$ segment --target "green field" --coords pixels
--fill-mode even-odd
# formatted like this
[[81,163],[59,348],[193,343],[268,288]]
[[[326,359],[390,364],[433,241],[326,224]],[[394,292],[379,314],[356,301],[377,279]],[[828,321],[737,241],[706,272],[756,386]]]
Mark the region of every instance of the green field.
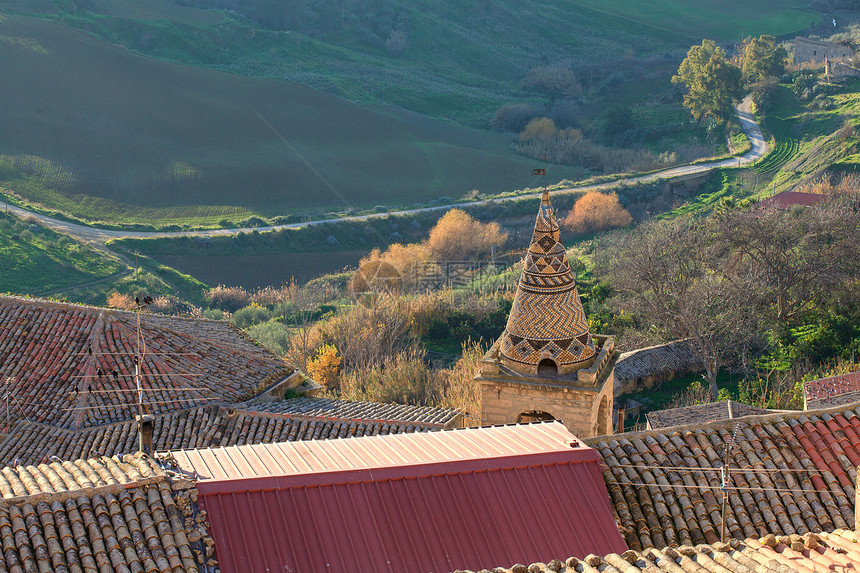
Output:
[[740,40],[749,35],[769,34],[776,36],[798,32],[821,19],[821,15],[808,9],[809,3],[803,0],[773,0],[769,2],[752,2],[745,0],[656,0],[645,2],[638,0],[568,0],[568,3],[584,7],[646,26],[694,39],[709,38],[718,41]]
[[[584,92],[567,116],[586,132],[599,131],[604,111],[613,102],[635,107],[669,87],[668,78],[695,36],[737,39],[730,22],[748,21],[752,32],[780,33],[803,28],[814,14],[799,10],[797,2],[750,1],[721,10],[712,0],[661,0],[653,11],[624,0],[614,2],[526,0],[505,4],[451,0],[444,2],[387,0],[349,5],[356,12],[377,7],[408,24],[408,40],[397,54],[385,47],[386,30],[332,20],[265,27],[247,15],[209,9],[212,0],[183,0],[184,6],[170,0],[81,0],[79,9],[72,0],[13,0],[0,3],[0,106],[0,183],[20,199],[91,223],[204,227],[256,217],[303,216],[353,208],[413,206],[444,196],[458,198],[473,190],[494,194],[537,184],[528,174],[535,162],[511,152],[509,136],[461,126],[484,127],[501,104],[529,101],[550,111],[556,102],[519,87],[528,71],[561,63],[573,69]],[[582,169],[552,166],[552,180],[581,178]],[[647,143],[658,154],[684,142],[665,138]],[[671,25],[659,25],[660,13],[678,13]],[[671,114],[682,109],[676,102],[660,104]],[[696,137],[693,128],[675,135],[680,138]],[[317,11],[326,3],[303,2]]]
[[[0,41],[0,77],[4,77],[3,109],[15,112],[0,114],[0,182],[21,197],[85,220],[203,224],[258,214],[265,216],[375,204],[410,205],[444,195],[459,196],[475,188],[495,193],[534,182],[528,174],[534,163],[509,151],[506,137],[461,128],[393,110],[382,113],[289,82],[260,78],[250,78],[149,59],[103,43],[54,22],[8,15],[0,25],[0,37],[14,37],[14,41]],[[561,180],[573,170],[555,169],[553,174]]]

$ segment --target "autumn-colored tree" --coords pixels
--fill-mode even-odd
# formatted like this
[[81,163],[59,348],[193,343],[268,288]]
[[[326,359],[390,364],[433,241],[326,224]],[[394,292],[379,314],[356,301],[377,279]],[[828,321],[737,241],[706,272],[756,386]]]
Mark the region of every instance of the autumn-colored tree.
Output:
[[519,136],[520,142],[526,142],[538,140],[543,141],[549,141],[556,133],[557,129],[554,120],[544,117],[532,119],[526,126]]
[[342,359],[338,352],[337,348],[331,344],[324,344],[318,349],[314,358],[308,362],[307,367],[308,373],[313,380],[324,386],[329,390],[338,388]]
[[788,56],[787,52],[781,45],[777,44],[773,36],[762,35],[757,38],[748,38],[742,45],[742,70],[744,80],[751,83],[763,80],[770,77],[778,77],[784,73]]
[[398,291],[413,292],[422,271],[430,261],[432,253],[428,246],[422,243],[405,244],[396,243],[389,246],[386,252],[376,248],[359,262],[359,268],[350,286],[354,293],[360,293],[373,292],[378,293]]
[[684,97],[684,104],[696,119],[700,120],[706,117],[727,118],[732,112],[733,103],[741,99],[743,93],[741,83],[741,70],[726,60],[725,52],[712,41],[705,39],[701,45],[692,46],[678,70],[678,74],[672,77],[672,83],[682,84],[688,89]]
[[473,260],[489,254],[493,246],[500,247],[508,240],[508,233],[501,230],[497,222],[483,223],[476,220],[460,209],[452,209],[441,218],[430,232],[429,237],[426,243],[437,261],[464,261]]
[[562,225],[576,235],[584,235],[629,225],[632,220],[630,213],[621,206],[615,193],[607,194],[596,191],[591,191],[579,198],[564,220]]

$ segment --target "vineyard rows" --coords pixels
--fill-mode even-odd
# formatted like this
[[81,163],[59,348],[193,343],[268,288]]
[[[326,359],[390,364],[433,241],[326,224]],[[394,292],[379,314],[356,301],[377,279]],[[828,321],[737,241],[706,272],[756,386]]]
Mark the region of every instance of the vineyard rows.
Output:
[[761,175],[772,176],[776,174],[784,164],[785,164],[799,151],[799,142],[795,139],[791,139],[787,141],[778,141],[773,150],[762,160],[754,166],[754,170]]

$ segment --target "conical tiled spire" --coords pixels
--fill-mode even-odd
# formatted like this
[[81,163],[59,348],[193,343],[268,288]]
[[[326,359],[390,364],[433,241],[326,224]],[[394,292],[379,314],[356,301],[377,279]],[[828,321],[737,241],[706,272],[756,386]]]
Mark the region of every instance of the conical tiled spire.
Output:
[[544,190],[532,240],[525,258],[523,272],[515,295],[512,309],[502,339],[500,351],[503,362],[513,369],[523,373],[537,374],[539,364],[553,364],[559,373],[569,373],[591,365],[597,352],[590,335],[587,321],[560,236],[559,225],[547,191]]

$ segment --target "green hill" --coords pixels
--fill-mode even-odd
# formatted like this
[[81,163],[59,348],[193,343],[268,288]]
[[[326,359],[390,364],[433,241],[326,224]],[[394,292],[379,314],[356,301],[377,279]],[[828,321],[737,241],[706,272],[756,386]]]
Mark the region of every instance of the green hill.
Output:
[[309,0],[124,0],[7,0],[9,7],[52,17],[107,41],[158,58],[253,75],[289,79],[353,101],[390,104],[437,117],[483,128],[499,105],[536,95],[520,90],[521,81],[532,71],[558,64],[572,69],[583,89],[594,92],[608,83],[642,80],[633,73],[664,58],[677,64],[690,45],[706,37],[723,42],[735,42],[751,34],[789,34],[801,31],[822,17],[800,0],[534,0],[495,3],[488,0],[356,0],[333,2]]
[[[497,192],[537,184],[528,174],[535,162],[512,153],[507,136],[455,126],[486,127],[501,104],[526,101],[550,111],[561,109],[569,122],[587,130],[614,101],[639,102],[668,87],[668,76],[691,42],[704,35],[729,40],[750,32],[784,33],[803,28],[818,17],[795,0],[734,2],[659,0],[646,9],[628,0],[605,3],[589,0],[496,2],[371,0],[338,3],[309,1],[211,0],[119,0],[0,0],[0,168],[0,183],[24,199],[84,220],[116,223],[216,225],[220,221],[388,205],[407,206],[445,196],[459,197],[470,191]],[[573,71],[578,95],[558,97],[520,86],[524,77],[560,67]],[[553,167],[554,181],[582,174],[578,169]]]
[[6,15],[0,25],[0,77],[5,78],[0,100],[0,182],[24,198],[81,218],[125,222],[214,223],[223,218],[239,219],[254,214],[269,216],[300,211],[386,204],[412,204],[445,195],[460,195],[474,188],[498,192],[533,182],[528,173],[534,162],[509,152],[506,138],[444,124],[395,110],[371,110],[296,84],[273,79],[252,78],[163,62],[129,53],[51,21]]

